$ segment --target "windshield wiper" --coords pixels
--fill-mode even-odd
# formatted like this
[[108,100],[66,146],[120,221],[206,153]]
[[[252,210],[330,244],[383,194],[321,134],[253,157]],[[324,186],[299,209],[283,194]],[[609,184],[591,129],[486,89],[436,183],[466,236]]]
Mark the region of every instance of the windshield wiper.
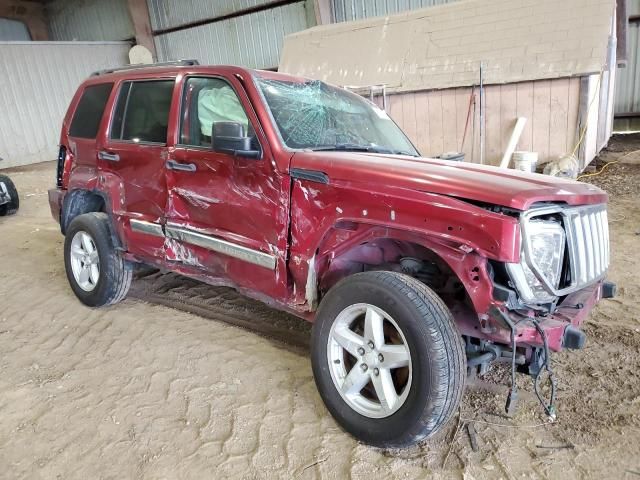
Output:
[[416,155],[403,151],[390,149],[382,146],[364,145],[345,143],[340,143],[340,144],[321,146],[312,148],[313,151],[354,151],[378,153],[389,154],[395,154],[412,156],[416,156]]
[[345,143],[339,143],[341,144],[328,145],[311,148],[311,150],[316,151],[358,151],[369,152],[382,153],[387,150],[377,147],[364,145]]

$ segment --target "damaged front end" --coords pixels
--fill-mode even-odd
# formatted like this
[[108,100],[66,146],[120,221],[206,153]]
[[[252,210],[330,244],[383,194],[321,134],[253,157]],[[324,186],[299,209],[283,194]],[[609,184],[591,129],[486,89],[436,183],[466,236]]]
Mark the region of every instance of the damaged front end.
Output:
[[[616,291],[615,284],[604,281],[609,263],[609,240],[606,205],[567,206],[550,204],[535,206],[519,216],[521,232],[520,263],[489,263],[493,282],[493,304],[486,315],[481,316],[480,327],[462,319],[461,327],[466,343],[469,375],[487,374],[493,362],[505,362],[511,365],[511,386],[505,408],[508,415],[516,411],[518,393],[515,381],[516,372],[530,374],[534,380],[534,391],[549,418],[553,420],[556,416],[555,401],[556,382],[551,365],[551,352],[558,352],[564,349],[580,349],[585,345],[586,335],[579,328],[600,299],[613,297]],[[550,386],[549,400],[543,399],[540,389],[540,383],[546,371]]]

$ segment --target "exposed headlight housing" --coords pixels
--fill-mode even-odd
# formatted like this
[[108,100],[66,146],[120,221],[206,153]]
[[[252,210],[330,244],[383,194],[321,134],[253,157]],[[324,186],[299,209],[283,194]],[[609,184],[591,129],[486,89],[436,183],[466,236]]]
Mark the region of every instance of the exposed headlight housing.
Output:
[[565,231],[561,223],[551,220],[531,220],[527,223],[526,230],[523,234],[523,242],[528,242],[522,250],[522,258],[520,263],[512,263],[506,264],[507,270],[518,291],[524,303],[550,303],[557,297],[548,290],[558,290],[561,278],[566,244],[566,238]]

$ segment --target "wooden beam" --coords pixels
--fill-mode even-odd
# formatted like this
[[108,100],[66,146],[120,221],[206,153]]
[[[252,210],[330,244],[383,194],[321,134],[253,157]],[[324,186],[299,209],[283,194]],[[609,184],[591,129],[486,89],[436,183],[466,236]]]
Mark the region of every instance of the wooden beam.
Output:
[[133,24],[136,43],[145,47],[150,51],[153,57],[154,61],[157,60],[157,56],[153,36],[148,8],[146,0],[127,0],[129,13]]
[[0,0],[0,17],[21,21],[25,24],[30,34],[32,40],[37,41],[45,41],[49,39],[48,31],[43,4],[35,1],[19,0]]
[[333,18],[331,4],[331,0],[313,0],[315,16],[317,25],[324,25],[328,24],[333,23]]
[[627,0],[617,0],[616,7],[616,41],[617,39],[616,53],[617,65],[620,67],[626,67],[627,63],[627,37],[628,25],[627,4]]

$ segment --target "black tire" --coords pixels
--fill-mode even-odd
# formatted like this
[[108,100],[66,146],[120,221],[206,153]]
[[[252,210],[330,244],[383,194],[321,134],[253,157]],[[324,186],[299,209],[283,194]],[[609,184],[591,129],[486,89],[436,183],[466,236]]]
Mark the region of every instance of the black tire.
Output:
[[10,198],[9,202],[2,205],[0,205],[0,216],[6,216],[16,214],[19,208],[19,198],[17,190],[13,182],[8,176],[4,175],[0,175],[0,182],[4,184],[8,194]]
[[[328,409],[341,426],[360,441],[378,447],[397,448],[410,446],[433,435],[450,420],[459,405],[465,385],[466,360],[462,339],[450,312],[440,298],[424,284],[409,276],[393,272],[377,271],[356,274],[343,279],[329,291],[322,301],[313,327],[311,352],[314,377],[320,394]],[[333,382],[329,368],[327,354],[330,331],[335,318],[347,307],[358,303],[367,303],[382,309],[392,317],[402,331],[409,348],[413,372],[410,390],[402,406],[393,414],[384,418],[370,418],[359,413],[345,402]]]
[[[133,264],[124,260],[119,252],[114,248],[109,221],[107,214],[99,212],[94,212],[80,215],[73,219],[66,232],[64,247],[64,258],[67,277],[73,291],[80,301],[89,307],[98,307],[118,303],[126,297],[131,284],[133,273]],[[100,263],[100,276],[92,291],[85,291],[77,282],[72,271],[71,260],[71,244],[76,233],[81,231],[88,233],[93,241],[97,250]]]

